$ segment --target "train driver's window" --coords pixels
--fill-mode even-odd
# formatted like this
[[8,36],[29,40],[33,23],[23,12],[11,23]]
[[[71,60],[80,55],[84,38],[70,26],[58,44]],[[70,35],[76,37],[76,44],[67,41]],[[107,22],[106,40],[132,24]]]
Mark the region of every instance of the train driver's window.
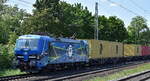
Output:
[[47,51],[49,55],[50,53],[50,52],[52,49],[51,43],[49,41],[48,44],[48,50]]
[[49,44],[49,53],[51,57],[53,57],[57,56],[56,53],[56,51],[52,44],[52,43],[49,42],[48,46]]

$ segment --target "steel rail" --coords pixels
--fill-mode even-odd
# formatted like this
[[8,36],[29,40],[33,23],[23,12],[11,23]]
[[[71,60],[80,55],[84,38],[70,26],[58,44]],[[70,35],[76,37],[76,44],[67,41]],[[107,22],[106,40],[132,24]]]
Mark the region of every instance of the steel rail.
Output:
[[149,79],[150,77],[150,70],[145,70],[147,71],[144,71],[137,73],[127,76],[124,77],[117,80],[115,81],[144,81]]
[[[128,69],[128,67],[132,67],[143,64],[144,63],[139,62],[141,63],[134,63],[136,64],[130,63],[126,65],[119,66],[115,67],[109,67],[111,68],[97,70],[88,72],[78,74],[70,75],[62,77],[51,79],[40,79],[43,80],[57,81],[60,81],[69,80],[67,81],[71,80],[75,81],[72,79],[79,78],[81,79],[77,79],[78,81],[86,79],[90,77],[91,77],[92,74],[95,78],[96,75],[94,74],[98,74],[98,76],[103,76],[117,72],[118,72],[124,69]],[[82,79],[83,76],[84,79]],[[86,76],[88,77],[85,77]]]
[[120,64],[114,65],[107,67],[105,67],[101,68],[97,67],[94,69],[91,67],[88,68],[90,69],[83,70],[83,69],[80,71],[81,70],[72,72],[71,71],[67,71],[67,73],[64,72],[66,71],[63,71],[58,74],[57,73],[59,72],[55,72],[52,74],[47,73],[45,74],[39,74],[41,73],[37,74],[23,74],[19,75],[9,76],[0,77],[0,81],[5,81],[12,80],[10,81],[15,80],[25,80],[23,79],[28,78],[30,81],[30,79],[35,80],[41,81],[45,80],[60,81],[69,79],[81,77],[94,74],[101,73],[100,76],[102,76],[116,72],[121,71],[121,70],[129,67],[130,65],[130,67],[134,67],[134,66],[146,63],[149,63],[149,61],[140,61],[136,62],[131,62],[124,64]]

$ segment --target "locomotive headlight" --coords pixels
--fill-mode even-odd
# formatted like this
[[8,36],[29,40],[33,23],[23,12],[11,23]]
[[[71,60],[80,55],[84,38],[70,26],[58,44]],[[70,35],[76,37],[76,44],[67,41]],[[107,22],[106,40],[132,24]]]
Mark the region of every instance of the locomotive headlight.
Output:
[[37,57],[35,56],[30,56],[28,57],[32,59],[33,57],[33,59]]
[[23,58],[23,56],[17,56],[17,58]]
[[29,56],[30,59],[40,59],[40,56]]

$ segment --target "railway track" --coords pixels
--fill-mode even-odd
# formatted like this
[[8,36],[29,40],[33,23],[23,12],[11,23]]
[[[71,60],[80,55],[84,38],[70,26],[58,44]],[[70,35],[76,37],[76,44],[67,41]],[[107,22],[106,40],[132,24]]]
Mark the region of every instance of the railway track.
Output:
[[106,69],[101,70],[97,70],[83,73],[79,74],[76,74],[67,76],[54,79],[50,79],[50,80],[55,81],[81,81],[93,78],[94,77],[100,77],[115,73],[116,72],[118,72],[122,70],[136,67],[142,64],[144,63],[142,63],[138,64],[140,63],[135,63],[134,65],[131,63],[127,64],[129,65],[124,65],[117,67],[119,66],[115,67],[111,67]]
[[27,74],[12,76],[0,77],[0,81],[7,81],[12,80],[10,81],[17,80],[21,80],[19,81],[25,80],[32,81],[36,80],[41,81],[48,80],[55,81],[70,80],[68,81],[72,80],[75,81],[75,80],[77,81],[84,80],[97,76],[103,76],[117,72],[118,72],[124,69],[133,68],[139,65],[150,62],[148,61],[146,62],[138,62],[130,63],[130,62],[124,65],[125,64],[111,65],[113,66],[97,67],[91,67],[78,70],[71,70],[57,71],[45,73],[37,74]]
[[146,70],[148,71],[145,71],[138,73],[128,76],[122,78],[116,81],[150,81],[150,70]]
[[12,80],[16,80],[22,78],[28,78],[33,76],[35,74],[20,74],[22,75],[18,75],[8,76],[0,77],[0,81],[5,81]]

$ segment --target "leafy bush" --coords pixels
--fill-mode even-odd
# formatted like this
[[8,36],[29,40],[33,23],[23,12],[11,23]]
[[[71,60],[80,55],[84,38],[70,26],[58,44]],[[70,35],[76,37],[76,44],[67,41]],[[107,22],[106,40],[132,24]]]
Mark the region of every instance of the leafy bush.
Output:
[[2,69],[4,70],[0,70],[0,76],[9,76],[14,75],[25,74],[25,72],[22,72],[18,69]]
[[13,58],[14,56],[13,52],[14,46],[15,45],[11,45],[7,44],[9,45],[4,45],[0,44],[0,49],[1,47],[0,52],[0,69],[9,68],[11,67]]

